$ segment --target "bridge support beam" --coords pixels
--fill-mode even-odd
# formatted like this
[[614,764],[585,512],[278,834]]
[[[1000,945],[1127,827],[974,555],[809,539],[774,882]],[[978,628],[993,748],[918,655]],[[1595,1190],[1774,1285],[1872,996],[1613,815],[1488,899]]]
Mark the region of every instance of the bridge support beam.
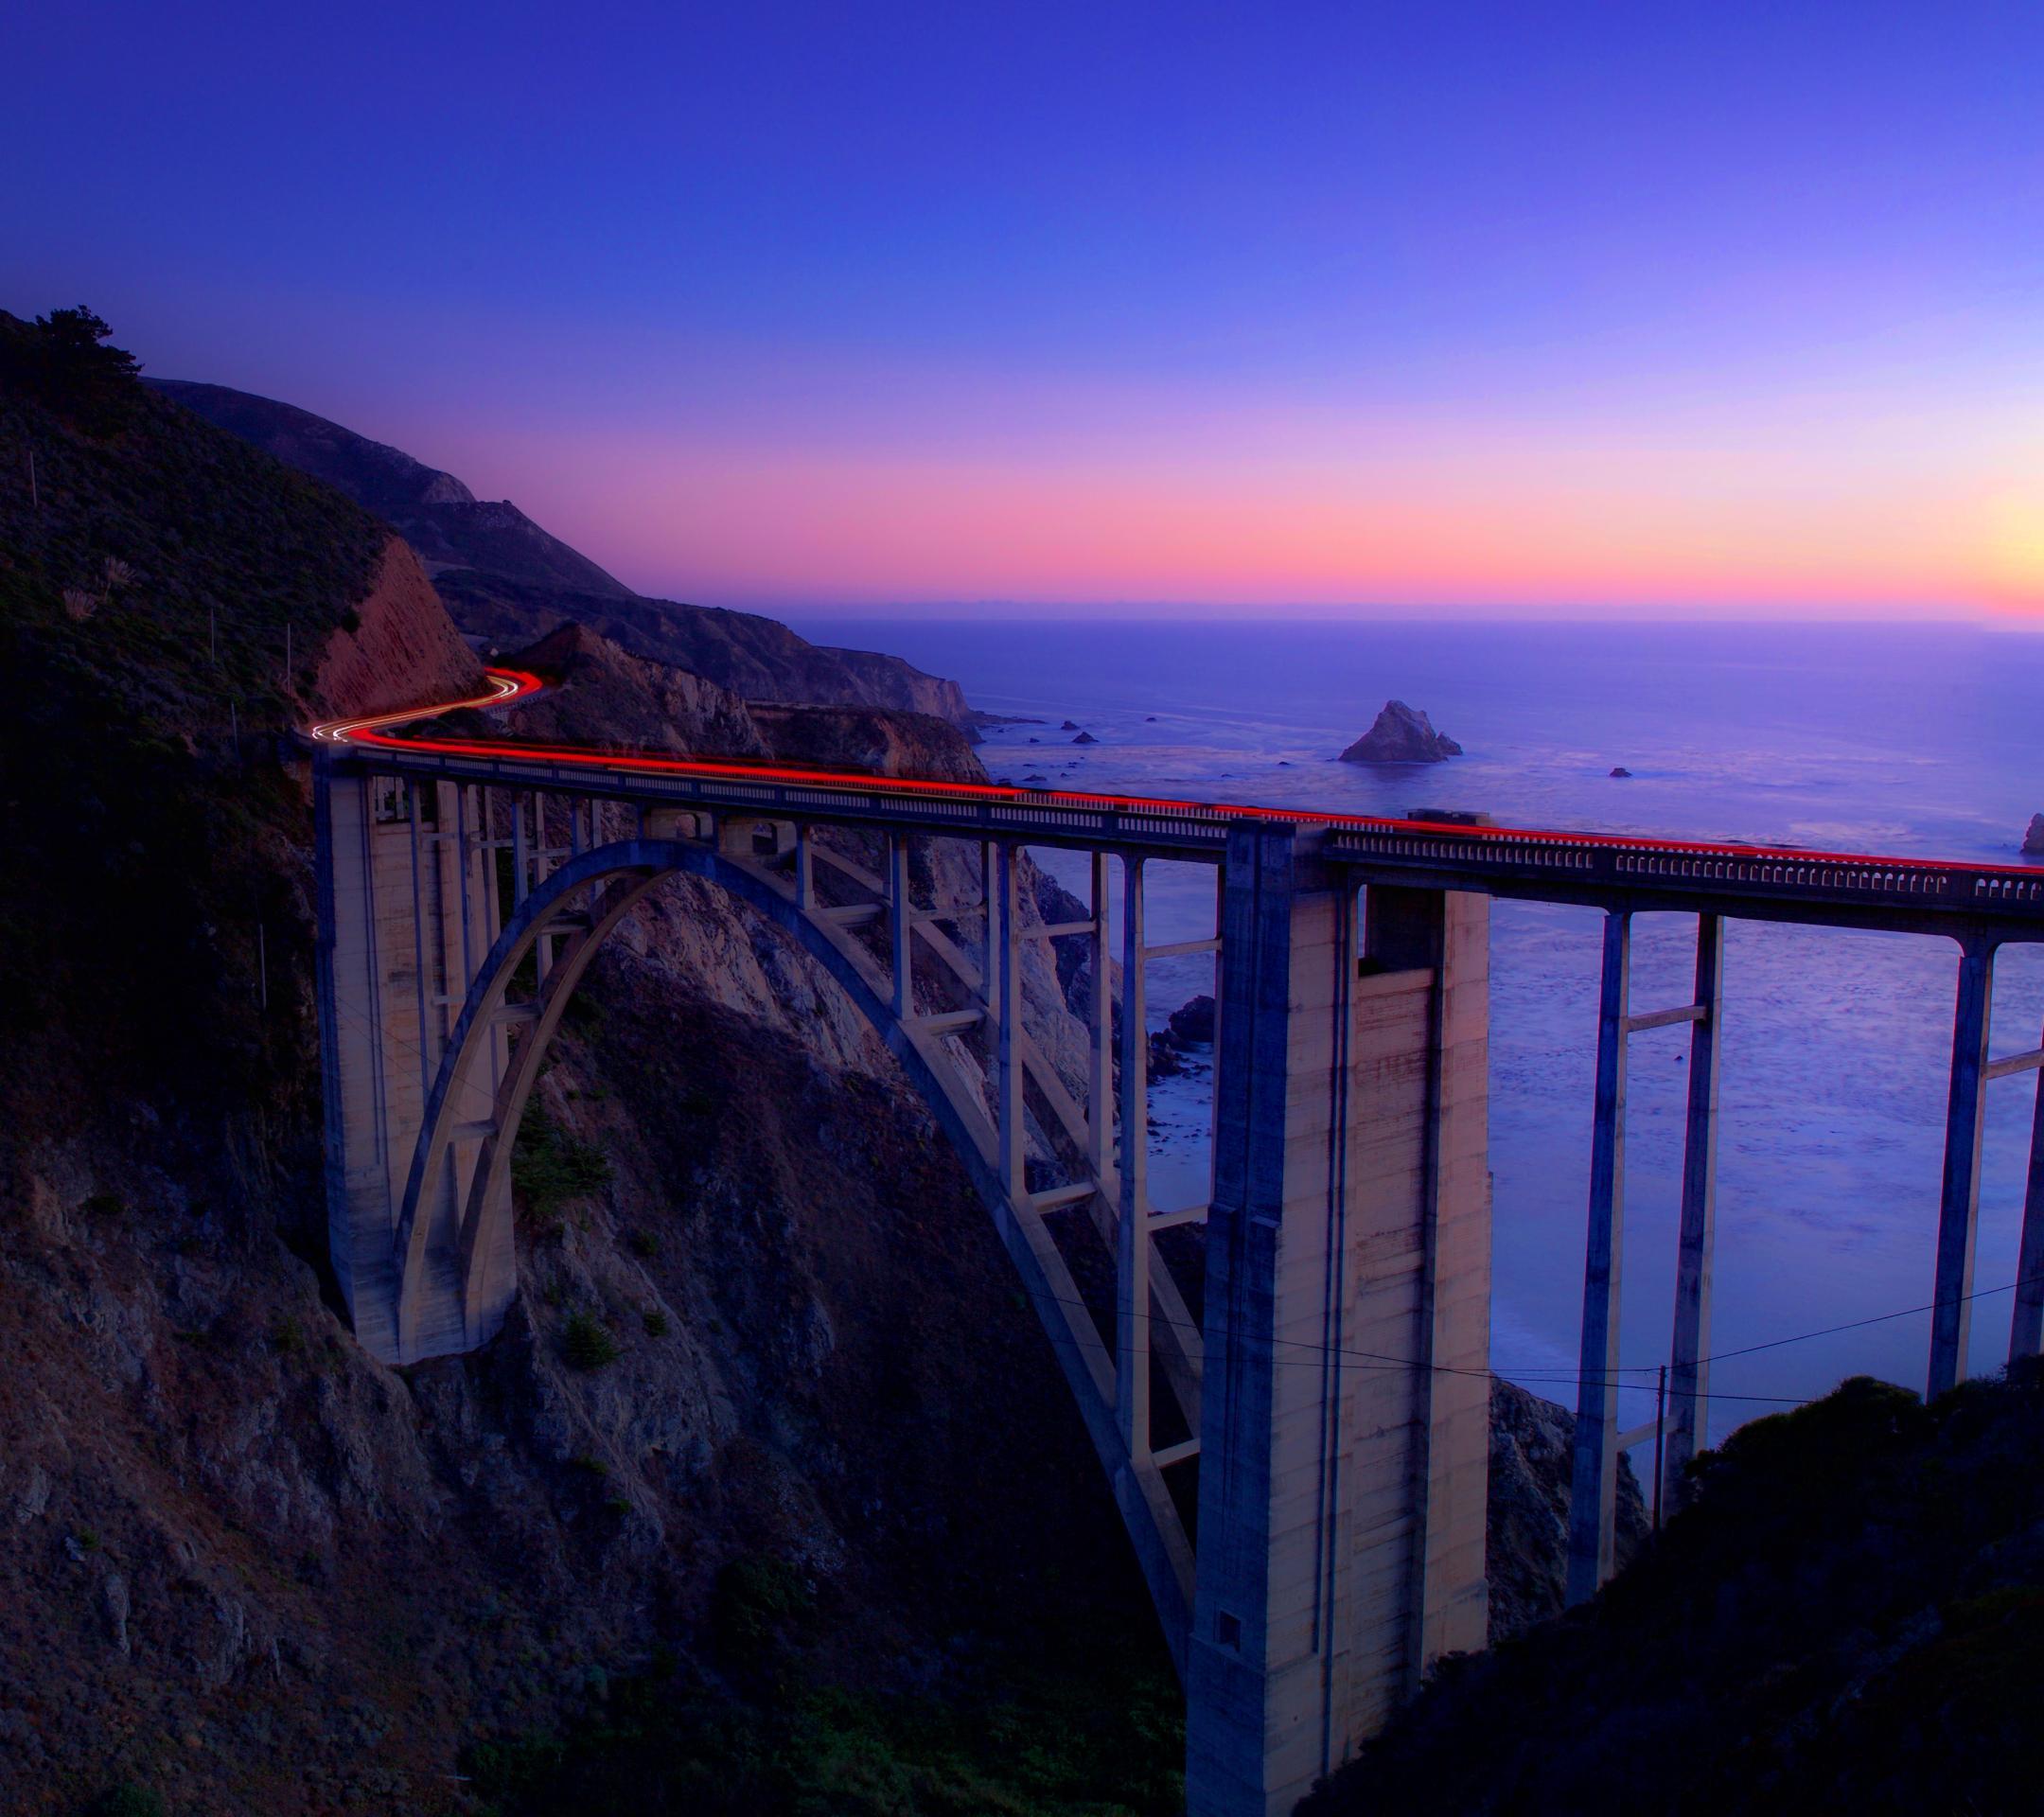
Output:
[[1707,913],[1699,915],[1694,1002],[1701,1013],[1692,1027],[1675,1309],[1668,1387],[1663,1491],[1669,1508],[1679,1508],[1685,1497],[1685,1473],[1698,1450],[1707,1444],[1708,1384],[1715,1227],[1715,1193],[1723,979],[1724,927],[1721,916]]
[[1970,1331],[1982,1138],[1983,1087],[1986,1083],[1994,949],[1991,942],[1975,937],[1963,941],[1957,983],[1927,1398],[1933,1399],[1954,1386],[1965,1374]]
[[1188,1668],[1188,1808],[1192,1817],[1277,1817],[1375,1728],[1441,1652],[1482,1646],[1488,1626],[1484,1560],[1488,1456],[1489,1181],[1487,1160],[1488,899],[1440,891],[1377,889],[1359,952],[1356,889],[1321,870],[1296,828],[1260,824],[1231,829],[1224,874],[1222,997],[1216,1091],[1215,1195],[1208,1221],[1197,1586]]
[[2044,1334],[2044,1069],[2038,1071],[2011,1332],[2010,1362],[2037,1356]]
[[1630,911],[1608,912],[1604,931],[1578,1393],[1573,1461],[1566,1600],[1572,1606],[1590,1600],[1613,1570],[1620,1307],[1622,1283],[1624,1166],[1631,922]]

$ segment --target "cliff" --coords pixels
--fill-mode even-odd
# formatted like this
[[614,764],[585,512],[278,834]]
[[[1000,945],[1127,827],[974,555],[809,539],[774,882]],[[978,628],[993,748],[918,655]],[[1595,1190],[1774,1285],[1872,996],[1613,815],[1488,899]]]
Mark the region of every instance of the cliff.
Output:
[[435,579],[450,611],[467,634],[506,649],[533,641],[565,620],[581,623],[632,652],[690,670],[744,697],[774,702],[858,706],[927,713],[966,730],[972,723],[971,710],[957,683],[926,675],[901,659],[813,644],[779,622],[755,614],[639,597],[621,599],[535,585],[473,568],[442,572]]
[[353,603],[320,652],[308,702],[319,714],[328,716],[375,714],[414,704],[474,696],[485,686],[481,664],[454,628],[411,547],[400,537],[388,538],[365,595]]

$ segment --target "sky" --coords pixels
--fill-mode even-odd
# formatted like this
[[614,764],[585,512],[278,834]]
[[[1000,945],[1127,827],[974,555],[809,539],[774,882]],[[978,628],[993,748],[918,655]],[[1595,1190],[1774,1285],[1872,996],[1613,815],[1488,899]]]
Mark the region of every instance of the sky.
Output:
[[1119,5],[282,7],[66,2],[0,15],[0,306],[23,314],[84,300],[153,371],[280,397],[411,452],[531,515],[643,591],[758,609],[1054,612],[2044,618],[2044,6],[1924,0],[1919,4]]

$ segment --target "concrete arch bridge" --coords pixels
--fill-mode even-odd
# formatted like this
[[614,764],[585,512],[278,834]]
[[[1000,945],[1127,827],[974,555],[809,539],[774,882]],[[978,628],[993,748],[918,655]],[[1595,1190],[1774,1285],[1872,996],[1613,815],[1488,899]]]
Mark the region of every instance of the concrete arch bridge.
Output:
[[[1279,1813],[1373,1731],[1440,1654],[1484,1645],[1490,1206],[1488,1163],[1489,905],[1498,895],[1593,905],[1606,911],[1587,1254],[1569,1591],[1582,1600],[1611,1571],[1619,1430],[1615,1389],[1628,1036],[1673,1021],[1691,1028],[1690,1098],[1665,1459],[1672,1482],[1696,1448],[1706,1397],[1723,925],[1728,916],[1891,928],[1956,940],[1960,953],[1930,1386],[1955,1382],[1966,1353],[1984,1085],[2044,1065],[2044,1051],[1990,1058],[1985,1038],[1995,950],[2044,937],[2044,872],[1616,838],[932,783],[389,732],[427,710],[315,728],[319,975],[331,1258],[361,1341],[392,1363],[475,1349],[496,1332],[516,1292],[509,1156],[549,1038],[602,944],[662,877],[684,873],[729,891],[801,943],[879,1033],[960,1154],[1050,1341],[1114,1491],[1188,1695],[1188,1808],[1198,1817]],[[1157,1208],[1149,1197],[1145,964],[1188,950],[1214,953],[1218,970],[1212,1192],[1199,1205]],[[1031,1039],[1021,993],[1025,942],[1086,943],[1087,1081],[1077,1091]],[[1697,986],[1691,1002],[1636,1014],[1629,999],[1631,919],[1646,910],[1697,917]],[[1213,868],[1218,915],[1209,939],[1155,946],[1145,936],[1145,868],[1166,860]],[[1087,853],[1091,896],[1082,918],[1045,926],[1026,919],[1019,881],[1026,846]],[[2012,1349],[2035,1352],[2044,1306],[2044,1108],[2039,1109]],[[918,852],[935,840],[969,856],[970,888],[953,900],[917,900]],[[1194,1319],[1157,1238],[1185,1225],[1204,1226],[1203,1314]],[[1074,1227],[1113,1255],[1113,1304],[1089,1305],[1066,1258]],[[1113,1001],[1108,897],[1119,880],[1122,993]],[[536,688],[533,677],[492,671],[492,706]]]

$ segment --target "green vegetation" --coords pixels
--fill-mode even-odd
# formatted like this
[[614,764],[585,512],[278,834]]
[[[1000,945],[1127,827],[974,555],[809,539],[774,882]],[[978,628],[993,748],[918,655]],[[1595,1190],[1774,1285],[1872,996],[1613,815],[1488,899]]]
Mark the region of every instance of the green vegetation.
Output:
[[1177,1687],[1154,1653],[1126,1650],[1101,1634],[1061,1657],[998,1654],[976,1666],[970,1690],[956,1696],[888,1696],[806,1677],[803,1652],[820,1627],[814,1595],[785,1562],[758,1556],[732,1561],[720,1575],[711,1613],[720,1665],[758,1693],[743,1698],[668,1659],[644,1673],[600,1682],[583,1714],[560,1733],[473,1746],[462,1761],[488,1817],[1175,1817],[1184,1798],[1178,1769],[1183,1741]]
[[158,1794],[148,1788],[132,1781],[126,1781],[105,1791],[86,1808],[86,1817],[165,1817],[165,1808]]
[[658,1309],[649,1309],[642,1312],[642,1322],[647,1335],[657,1338],[665,1336],[669,1330],[669,1322],[665,1313]]
[[1446,1667],[1404,1718],[1301,1810],[1312,1817],[1449,1810],[1472,1812],[1806,1810],[1993,1812],[2035,1808],[2035,1705],[2044,1680],[2044,1376],[2033,1365],[2005,1381],[1967,1384],[1927,1408],[1910,1392],[1861,1377],[1806,1408],[1752,1423],[1697,1462],[1697,1499],[1590,1609],[1536,1629],[1520,1641]]
[[536,1220],[548,1220],[565,1204],[597,1191],[613,1177],[613,1170],[598,1146],[580,1139],[555,1123],[537,1103],[529,1103],[520,1122],[512,1158],[512,1181],[523,1208]]
[[615,1338],[608,1327],[591,1314],[579,1311],[568,1317],[563,1329],[562,1354],[570,1366],[579,1370],[591,1371],[601,1368],[617,1360],[621,1353]]

